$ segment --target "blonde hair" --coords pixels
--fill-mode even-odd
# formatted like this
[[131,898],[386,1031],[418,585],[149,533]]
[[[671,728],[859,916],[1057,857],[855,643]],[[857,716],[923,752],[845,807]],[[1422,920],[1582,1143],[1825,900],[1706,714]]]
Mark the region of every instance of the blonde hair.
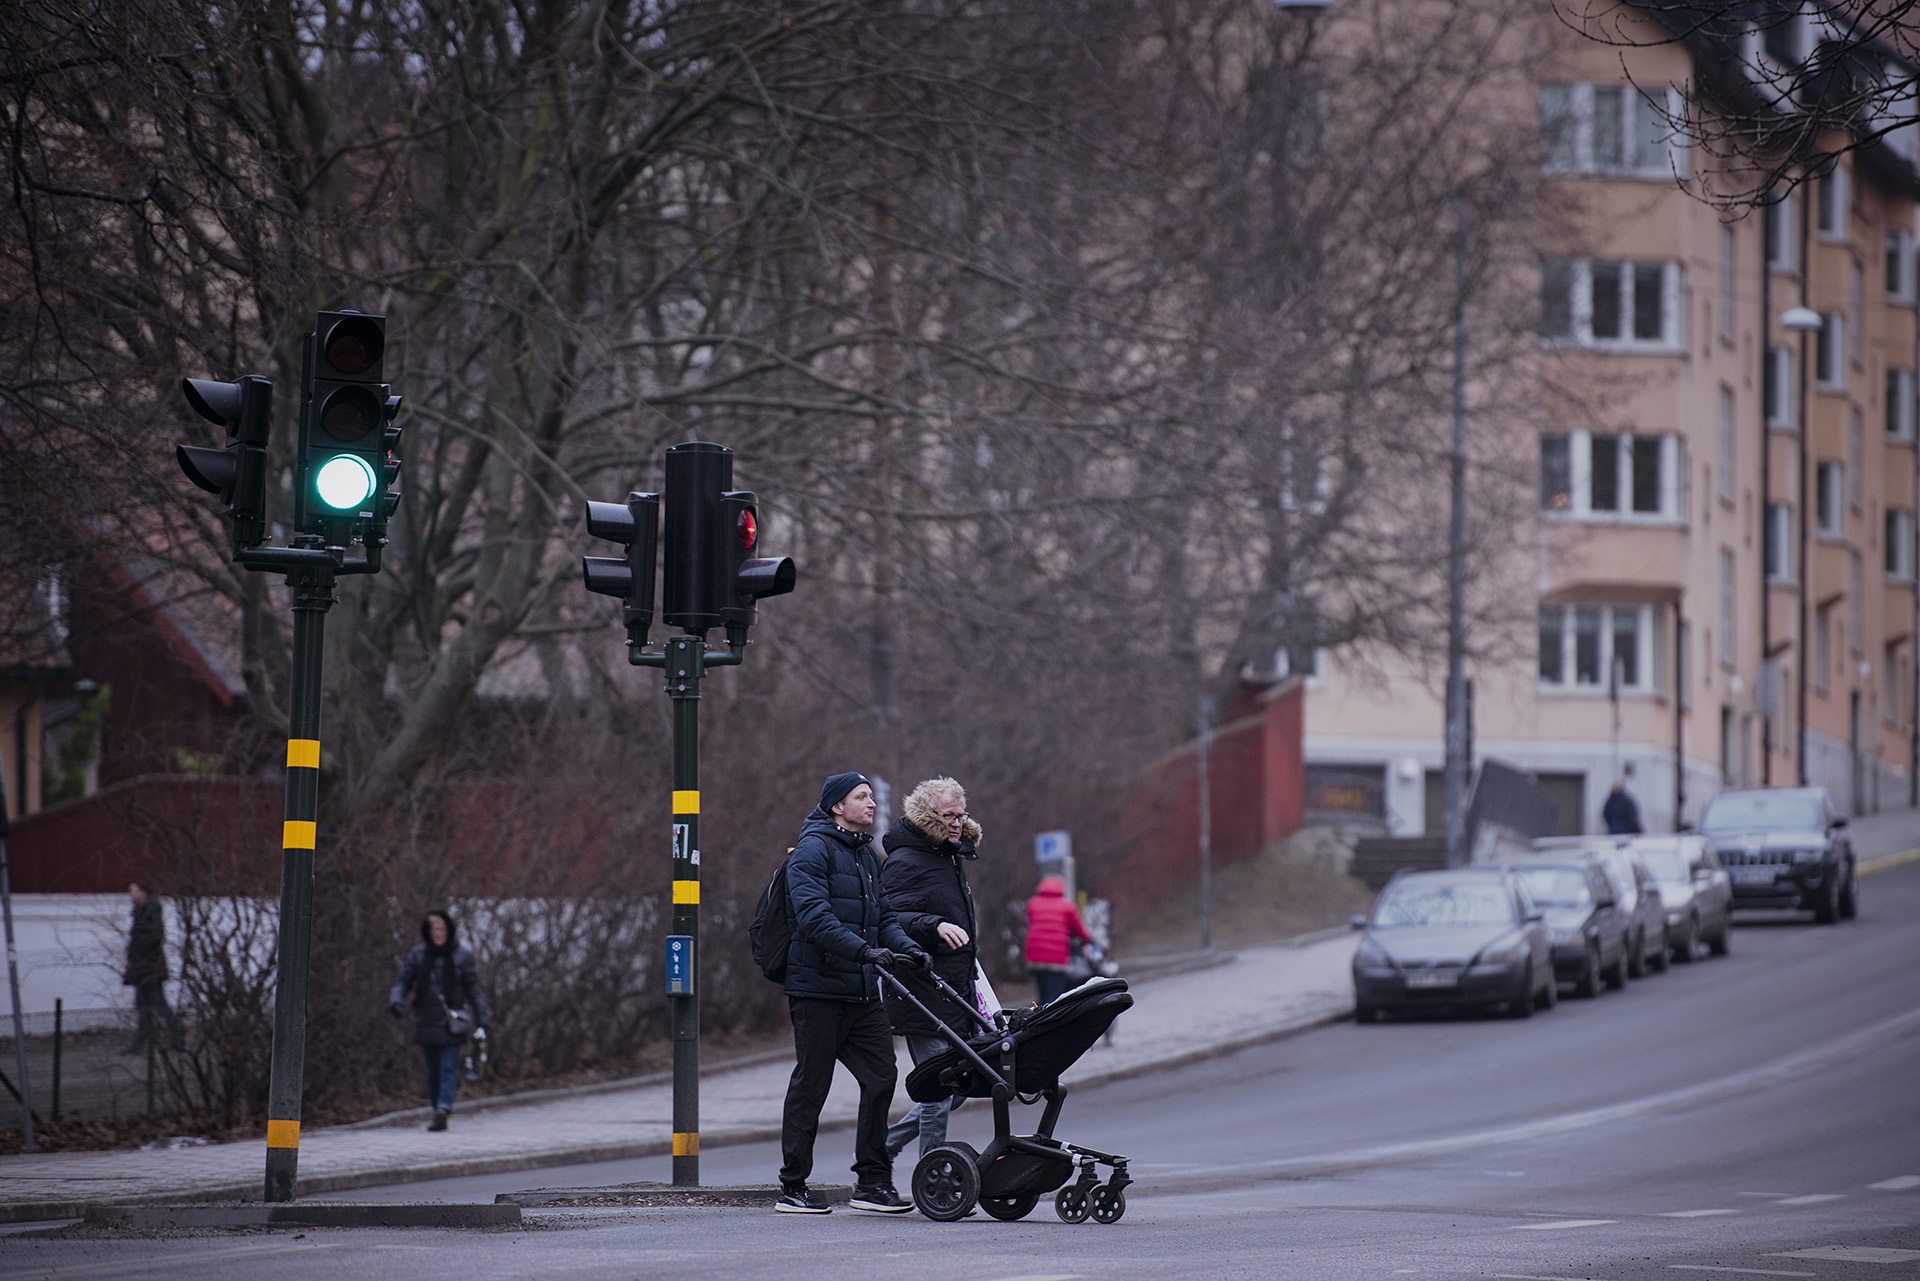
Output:
[[916,786],[903,803],[907,813],[911,814],[920,809],[927,813],[932,813],[938,800],[950,796],[956,796],[964,807],[966,791],[957,781],[949,777],[941,776],[922,781]]

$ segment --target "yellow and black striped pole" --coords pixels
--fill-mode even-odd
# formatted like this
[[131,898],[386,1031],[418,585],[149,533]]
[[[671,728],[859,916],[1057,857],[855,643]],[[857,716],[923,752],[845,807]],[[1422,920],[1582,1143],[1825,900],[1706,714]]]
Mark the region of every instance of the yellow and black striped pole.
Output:
[[293,1200],[298,1165],[317,818],[319,744],[325,616],[333,603],[334,569],[323,566],[292,571],[288,580],[294,594],[294,630],[284,817],[282,878],[264,1196],[269,1203]]
[[671,637],[665,642],[666,688],[673,705],[672,878],[671,933],[689,939],[689,994],[672,998],[673,1077],[673,1141],[672,1184],[677,1186],[699,1187],[699,1006],[698,983],[700,894],[698,716],[700,689],[706,658],[704,637],[689,634]]

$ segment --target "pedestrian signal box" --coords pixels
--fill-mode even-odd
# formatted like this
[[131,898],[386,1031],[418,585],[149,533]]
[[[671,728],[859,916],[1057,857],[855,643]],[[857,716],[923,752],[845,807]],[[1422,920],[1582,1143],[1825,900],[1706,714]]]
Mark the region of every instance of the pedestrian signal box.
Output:
[[666,995],[690,998],[694,994],[693,937],[686,935],[673,935],[666,938]]

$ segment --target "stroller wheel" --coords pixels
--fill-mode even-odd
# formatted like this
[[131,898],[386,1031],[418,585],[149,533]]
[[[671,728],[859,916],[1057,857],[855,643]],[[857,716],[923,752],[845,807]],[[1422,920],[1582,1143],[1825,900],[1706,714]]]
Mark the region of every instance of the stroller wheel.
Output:
[[977,1204],[979,1191],[979,1174],[972,1151],[965,1144],[949,1144],[933,1149],[916,1164],[912,1178],[913,1200],[924,1215],[937,1221],[953,1221],[963,1218]]
[[1095,1188],[1090,1195],[1092,1216],[1098,1223],[1111,1224],[1118,1221],[1124,1214],[1126,1207],[1126,1200],[1123,1190],[1111,1188],[1103,1185]]
[[1077,1224],[1085,1221],[1091,1210],[1092,1204],[1088,1194],[1078,1186],[1070,1184],[1061,1188],[1055,1195],[1055,1212],[1061,1220],[1070,1224]]
[[1002,1221],[1015,1221],[1023,1218],[1034,1208],[1038,1201],[1038,1195],[1029,1193],[1011,1197],[999,1198],[980,1198],[979,1205],[991,1216]]

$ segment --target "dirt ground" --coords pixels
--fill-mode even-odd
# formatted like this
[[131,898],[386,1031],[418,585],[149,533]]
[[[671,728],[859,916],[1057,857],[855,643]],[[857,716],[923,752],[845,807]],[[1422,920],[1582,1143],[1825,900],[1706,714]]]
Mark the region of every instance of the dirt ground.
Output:
[[[1339,836],[1324,829],[1307,829],[1254,859],[1215,870],[1212,878],[1211,945],[1219,949],[1278,942],[1293,936],[1346,923],[1351,914],[1369,912],[1375,895],[1366,886],[1337,869]],[[1187,892],[1167,898],[1152,913],[1129,920],[1117,912],[1113,927],[1115,952],[1125,973],[1126,958],[1195,950],[1200,946],[1198,885]]]

